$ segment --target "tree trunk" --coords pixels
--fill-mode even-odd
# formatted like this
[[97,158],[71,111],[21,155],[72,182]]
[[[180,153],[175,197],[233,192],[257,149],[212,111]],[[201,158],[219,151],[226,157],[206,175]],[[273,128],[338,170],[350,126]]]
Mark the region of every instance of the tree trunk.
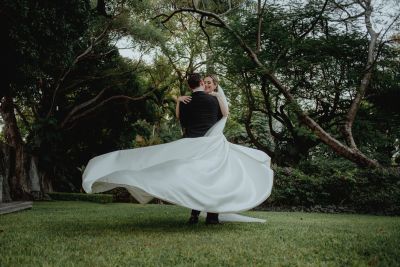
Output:
[[54,176],[46,172],[44,173],[42,173],[40,177],[41,177],[40,182],[42,193],[54,192],[53,185],[52,181]]
[[13,99],[8,96],[4,96],[1,102],[0,111],[5,124],[4,127],[5,138],[8,145],[12,147],[9,152],[10,166],[10,177],[9,182],[11,199],[15,200],[28,199],[30,198],[30,192],[28,184],[29,177],[25,167],[26,159],[24,151],[24,145],[17,123],[15,115],[14,108]]
[[3,202],[10,202],[11,200],[11,195],[9,183],[10,177],[10,152],[12,148],[5,144],[1,142],[0,143],[0,203]]
[[[49,189],[49,187],[46,183],[46,187],[41,186],[43,182],[38,173],[36,158],[26,153],[18,156],[14,148],[6,144],[0,142],[0,202],[9,202],[13,200],[32,199],[38,200],[43,198],[43,192],[49,192],[43,189]],[[19,182],[16,178],[18,172],[22,177],[22,182]]]

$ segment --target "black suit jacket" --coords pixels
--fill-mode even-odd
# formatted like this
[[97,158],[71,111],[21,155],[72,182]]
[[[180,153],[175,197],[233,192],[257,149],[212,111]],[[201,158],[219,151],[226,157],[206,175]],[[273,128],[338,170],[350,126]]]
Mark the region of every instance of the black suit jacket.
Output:
[[188,137],[190,138],[203,136],[216,122],[222,118],[222,114],[217,98],[206,93],[202,91],[192,93],[192,100],[187,104],[180,102],[180,122],[184,132],[184,137]]

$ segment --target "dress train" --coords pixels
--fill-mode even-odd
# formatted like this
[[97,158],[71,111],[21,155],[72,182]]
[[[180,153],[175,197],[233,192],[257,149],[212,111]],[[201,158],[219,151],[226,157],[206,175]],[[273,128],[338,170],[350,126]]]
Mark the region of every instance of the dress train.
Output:
[[222,133],[227,119],[223,118],[212,127],[204,137],[194,138],[186,138],[164,144],[133,149],[121,150],[98,156],[90,160],[84,172],[82,186],[87,193],[94,193],[107,191],[117,187],[124,187],[141,203],[147,203],[155,197],[168,202],[199,211],[220,213],[220,221],[257,222],[264,222],[264,220],[231,213],[249,210],[265,201],[271,193],[273,182],[273,172],[270,167],[270,157],[262,151],[233,144],[227,141]]

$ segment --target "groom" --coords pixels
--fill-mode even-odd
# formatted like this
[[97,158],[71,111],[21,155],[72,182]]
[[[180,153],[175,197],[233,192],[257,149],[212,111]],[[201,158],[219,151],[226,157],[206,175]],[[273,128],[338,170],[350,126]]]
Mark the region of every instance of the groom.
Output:
[[[221,110],[217,98],[204,92],[204,83],[200,73],[193,73],[188,76],[188,84],[192,91],[192,98],[190,102],[186,104],[180,102],[179,107],[180,110],[179,115],[180,122],[184,133],[183,138],[191,138],[202,137],[216,122],[222,118]],[[219,222],[217,213],[207,213],[206,224],[218,224]],[[189,222],[190,224],[194,224],[198,223],[198,218],[200,211],[196,210],[192,210]]]

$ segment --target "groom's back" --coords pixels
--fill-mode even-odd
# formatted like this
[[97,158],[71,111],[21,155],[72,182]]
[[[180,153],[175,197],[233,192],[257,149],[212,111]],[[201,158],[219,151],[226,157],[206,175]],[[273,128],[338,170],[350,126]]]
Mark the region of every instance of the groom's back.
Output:
[[206,93],[202,91],[198,92],[194,92],[192,95],[192,100],[188,104],[180,103],[180,121],[182,126],[184,130],[184,137],[189,137],[191,138],[204,136],[207,131],[219,120],[222,118],[222,114],[220,108],[217,98]]

